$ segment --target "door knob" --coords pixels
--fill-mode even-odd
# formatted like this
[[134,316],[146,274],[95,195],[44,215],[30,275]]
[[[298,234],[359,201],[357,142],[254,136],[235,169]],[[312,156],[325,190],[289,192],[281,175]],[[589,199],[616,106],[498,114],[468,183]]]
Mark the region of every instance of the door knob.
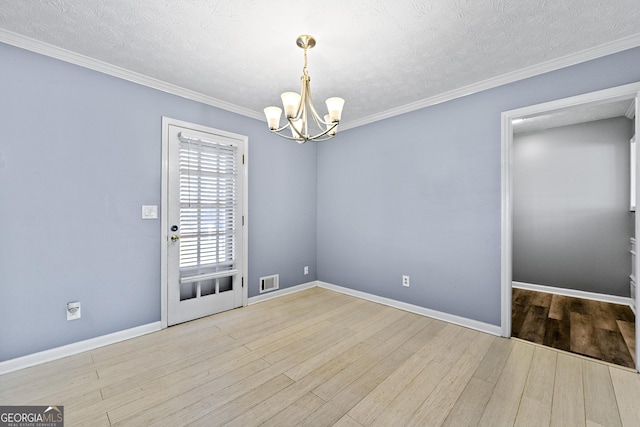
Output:
[[174,242],[175,242],[179,240],[179,236],[177,235],[172,235],[171,237],[171,241]]

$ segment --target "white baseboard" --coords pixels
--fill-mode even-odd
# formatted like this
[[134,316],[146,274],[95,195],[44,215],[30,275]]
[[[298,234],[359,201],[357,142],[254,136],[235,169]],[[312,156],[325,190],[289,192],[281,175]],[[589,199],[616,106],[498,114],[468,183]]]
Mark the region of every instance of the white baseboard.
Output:
[[331,284],[324,282],[318,281],[318,287],[324,288],[359,298],[389,306],[395,308],[432,318],[494,335],[501,336],[501,327],[496,325],[489,324],[471,319],[458,316],[395,300]]
[[65,357],[133,338],[153,332],[157,331],[161,329],[161,322],[156,322],[101,336],[44,351],[0,362],[0,375]]
[[312,288],[317,286],[317,281],[313,281],[305,283],[286,288],[264,293],[253,297],[248,298],[248,305],[250,305],[268,300],[279,297],[289,294],[301,291]]
[[549,286],[514,281],[511,286],[514,288],[542,292],[553,294],[598,301],[617,304],[632,306],[632,302],[631,298],[583,291]]

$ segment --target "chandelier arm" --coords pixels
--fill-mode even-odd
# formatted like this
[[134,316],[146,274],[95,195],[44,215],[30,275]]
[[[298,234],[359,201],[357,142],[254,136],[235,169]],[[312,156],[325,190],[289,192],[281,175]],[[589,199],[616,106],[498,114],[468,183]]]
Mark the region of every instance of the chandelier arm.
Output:
[[[310,88],[308,88],[309,93],[308,94],[308,100],[309,100],[308,104],[312,113],[313,117],[317,124],[320,123],[327,125],[328,125],[334,122],[325,122],[320,116],[316,110],[313,104]],[[318,126],[321,128],[320,124]]]
[[274,130],[271,130],[271,133],[272,132],[283,138],[300,142],[301,141],[307,141],[303,138],[298,138],[290,136],[283,134],[278,131]]
[[[328,134],[337,127],[339,123],[334,123],[331,127],[320,133],[314,136],[306,136],[301,135],[296,131],[300,137],[297,138],[283,134],[280,132],[287,128],[290,124],[288,124],[279,129],[271,130],[270,131],[286,139],[298,141],[298,142],[303,141],[319,141],[317,142],[325,141],[334,137],[334,135]],[[292,128],[295,129],[295,127]]]
[[275,132],[280,132],[286,129],[290,126],[290,123],[288,121],[285,125],[279,128],[273,129],[269,129],[270,131]]

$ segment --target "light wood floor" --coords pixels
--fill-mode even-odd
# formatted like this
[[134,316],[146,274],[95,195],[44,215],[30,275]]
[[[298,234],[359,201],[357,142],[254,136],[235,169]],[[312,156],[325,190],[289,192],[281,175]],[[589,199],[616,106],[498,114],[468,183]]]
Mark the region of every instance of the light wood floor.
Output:
[[330,426],[474,425],[493,426],[529,425],[542,426],[640,426],[640,377],[632,371],[513,339],[508,340],[318,288],[312,289],[203,319],[49,363],[0,376],[0,405],[64,405],[66,426],[209,426],[220,425],[243,426]]

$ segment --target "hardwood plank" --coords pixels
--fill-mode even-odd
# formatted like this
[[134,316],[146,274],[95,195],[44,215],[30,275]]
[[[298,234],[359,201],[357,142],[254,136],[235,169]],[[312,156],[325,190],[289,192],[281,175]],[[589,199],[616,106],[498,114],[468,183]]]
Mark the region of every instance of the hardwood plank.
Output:
[[[342,390],[300,423],[300,426],[330,426],[342,419],[348,411],[374,389],[396,369],[404,363],[412,355],[406,351],[399,349],[394,351],[377,363],[367,365],[367,371],[361,376]],[[364,364],[368,362],[364,360],[360,364]]]
[[586,420],[598,424],[611,427],[622,426],[620,417],[618,413],[615,394],[608,367],[604,365],[593,363],[583,360],[582,364],[584,395]]
[[531,297],[528,305],[533,305],[548,308],[550,307],[552,300],[552,294],[541,292],[531,292]]
[[613,367],[609,367],[609,371],[611,378],[617,403],[617,406],[623,426],[640,426],[640,410],[638,410],[638,402],[640,402],[640,376],[636,373]]
[[590,315],[590,310],[588,300],[583,299],[579,298],[568,298],[568,308],[570,313],[576,313],[584,315]]
[[512,336],[518,337],[521,332],[522,326],[524,323],[528,313],[529,306],[513,303],[512,306]]
[[388,402],[395,398],[435,357],[440,352],[446,353],[445,349],[458,339],[458,335],[463,333],[463,328],[453,325],[448,325],[440,331],[435,338],[419,351],[414,354],[411,358],[396,370],[353,408],[349,412],[349,416],[358,422],[364,425],[369,425],[382,412],[383,408],[380,402]]
[[524,306],[528,306],[532,304],[530,302],[534,292],[514,287],[512,290],[512,298],[514,304],[518,304]]
[[610,309],[613,313],[616,319],[617,320],[621,320],[632,323],[635,323],[635,316],[632,311],[630,307],[626,305],[616,304],[611,304]]
[[372,324],[367,328],[355,333],[353,336],[343,340],[330,347],[319,352],[304,362],[297,365],[286,371],[286,375],[295,380],[297,380],[303,377],[319,367],[325,364],[330,360],[348,350],[357,343],[379,332],[389,325],[405,317],[407,313],[393,313],[394,315],[388,316]]
[[445,427],[471,426],[476,424],[481,417],[496,385],[480,379],[473,376],[449,413],[442,426]]
[[432,361],[390,402],[379,402],[384,408],[380,414],[372,423],[366,425],[375,426],[405,425],[426,399],[430,396],[450,370],[445,366],[437,362]]
[[571,331],[570,327],[569,314],[567,314],[565,320],[547,319],[546,324],[545,336],[542,344],[548,346],[561,350],[567,351],[571,351]]
[[594,327],[600,329],[605,329],[611,331],[619,331],[616,322],[616,318],[611,308],[612,304],[602,302],[593,300],[587,300],[587,304],[589,307],[589,312],[592,318]]
[[350,416],[346,415],[344,415],[339,421],[334,424],[334,427],[363,427],[362,425],[354,420]]
[[600,359],[602,358],[601,350],[596,337],[596,332],[593,325],[593,320],[591,315],[571,311],[570,316],[570,351]]
[[[281,374],[238,397],[232,400],[210,412],[204,414],[198,413],[193,415],[202,415],[200,417],[189,422],[189,420],[180,420],[188,422],[184,425],[195,426],[201,426],[205,427],[229,425],[233,419],[243,415],[260,405],[264,402],[281,391],[286,389],[295,382],[288,377]],[[257,425],[257,422],[250,425]],[[245,425],[251,424],[247,423]]]
[[301,426],[304,420],[308,417],[310,412],[314,412],[326,402],[312,393],[308,393],[299,399],[261,424],[261,427],[280,427],[290,425]]
[[533,305],[528,307],[527,314],[521,327],[517,337],[525,340],[537,343],[542,343],[545,336],[545,327],[548,316],[549,308],[535,305]]
[[517,341],[503,338],[496,338],[493,342],[490,348],[473,375],[476,378],[483,380],[492,384],[496,383],[512,350],[516,342]]
[[358,378],[372,366],[407,342],[411,340],[415,335],[423,330],[430,322],[423,319],[414,319],[415,327],[409,327],[397,322],[386,328],[394,332],[393,336],[381,342],[378,341],[379,335],[369,338],[373,345],[372,349],[334,376],[323,383],[312,392],[326,401],[330,399]]
[[417,334],[409,340],[404,343],[401,348],[412,353],[417,352],[436,336],[448,323],[434,319],[427,318],[428,322],[424,329]]
[[426,399],[409,420],[407,425],[420,426],[432,425],[437,426],[442,424],[455,404],[458,398],[463,391],[495,338],[486,334],[480,334],[475,337],[468,348],[450,368],[446,375],[433,392],[428,395]]
[[636,358],[636,344],[635,323],[627,322],[628,321],[617,320],[616,323],[620,331],[624,341],[631,356],[634,363],[637,363]]
[[483,414],[478,425],[485,426],[495,426],[512,425],[515,421],[521,396],[523,392],[534,353],[534,346],[519,342],[514,342],[513,348],[506,362]]
[[570,297],[558,295],[554,294],[551,301],[549,313],[549,318],[557,320],[563,320],[568,319],[568,315],[569,311],[568,304]]
[[585,414],[581,359],[576,357],[560,353],[557,357],[556,372],[556,380],[554,386],[554,396],[552,405],[551,426],[556,426],[560,427],[584,425],[586,424]]
[[541,402],[538,400],[525,396],[523,396],[520,403],[514,425],[520,427],[532,427],[549,426],[551,413],[551,404]]
[[597,328],[595,331],[596,338],[600,348],[601,359],[616,364],[630,368],[634,368],[635,364],[623,337],[620,333]]
[[555,381],[555,373],[558,353],[550,349],[546,349],[541,347],[536,347],[534,353],[524,389],[523,395],[529,398],[546,405],[551,405],[553,396],[553,389]]

